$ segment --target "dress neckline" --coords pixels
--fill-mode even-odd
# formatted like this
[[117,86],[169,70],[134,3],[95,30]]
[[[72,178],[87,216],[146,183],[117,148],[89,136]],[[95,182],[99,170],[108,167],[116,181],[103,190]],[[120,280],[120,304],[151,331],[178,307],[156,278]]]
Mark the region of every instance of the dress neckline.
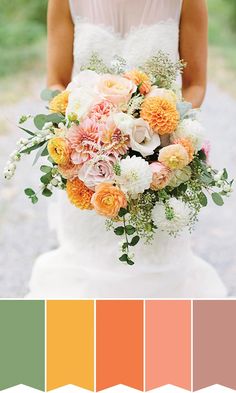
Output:
[[131,26],[129,30],[124,34],[115,30],[114,26],[110,25],[106,25],[103,23],[94,23],[90,21],[88,17],[75,16],[75,29],[84,24],[90,25],[92,27],[98,28],[114,36],[114,38],[121,40],[124,40],[128,38],[132,35],[138,33],[144,32],[146,30],[148,31],[158,26],[174,25],[179,28],[179,25],[177,21],[173,18],[171,18],[160,20],[158,22],[150,24],[141,24],[137,26]]

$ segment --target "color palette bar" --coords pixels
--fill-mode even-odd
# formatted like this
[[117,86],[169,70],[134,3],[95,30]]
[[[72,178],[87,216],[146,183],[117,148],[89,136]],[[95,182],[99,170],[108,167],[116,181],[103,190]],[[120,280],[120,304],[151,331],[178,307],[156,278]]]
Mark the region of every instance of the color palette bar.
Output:
[[236,301],[226,300],[218,301],[207,301],[193,301],[193,319],[194,323],[193,330],[193,385],[194,391],[198,390],[202,388],[216,384],[227,386],[236,390]]
[[126,385],[136,389],[143,390],[144,386],[143,365],[143,309],[144,305],[143,301],[116,300],[118,301],[97,301],[96,307],[97,323],[96,321],[97,339],[97,354],[96,358],[97,370],[97,391],[98,391],[120,384]]
[[168,301],[147,301],[146,304],[146,390],[150,390],[167,384],[171,384],[186,389],[191,390],[191,301]]
[[194,391],[217,384],[236,389],[236,300],[201,300],[197,301],[179,300],[97,300],[52,300],[48,301],[14,300],[1,300],[0,305],[0,390],[22,384],[43,391],[49,391],[68,385],[74,385],[86,390],[99,391],[119,385],[125,385],[129,389],[136,389],[140,391],[147,391],[168,385],[174,385],[179,388]]
[[22,384],[44,391],[45,387],[45,321],[44,317],[45,309],[45,305],[44,301],[27,301],[21,300],[17,301],[3,300],[0,303],[0,390],[2,390],[15,385]]
[[47,390],[51,390],[68,384],[72,384],[93,391],[94,389],[94,301],[61,301],[47,301]]

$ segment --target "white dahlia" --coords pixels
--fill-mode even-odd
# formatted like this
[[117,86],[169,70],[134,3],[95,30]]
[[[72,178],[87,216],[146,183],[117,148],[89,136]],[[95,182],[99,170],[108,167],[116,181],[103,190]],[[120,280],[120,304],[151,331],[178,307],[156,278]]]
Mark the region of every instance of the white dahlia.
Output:
[[143,158],[134,156],[132,157],[127,156],[126,158],[120,161],[120,175],[116,177],[116,181],[118,185],[119,185],[123,192],[127,193],[132,198],[136,198],[139,193],[143,193],[145,189],[149,189],[152,179],[152,171],[149,165]]
[[180,231],[190,223],[191,215],[191,210],[184,202],[173,197],[169,200],[167,205],[161,202],[156,203],[153,209],[152,213],[152,217],[155,224],[160,230],[166,232],[170,234],[176,234]]
[[196,152],[200,150],[201,150],[202,147],[205,139],[204,136],[204,129],[200,122],[198,120],[188,119],[184,119],[179,125],[175,132],[171,135],[171,142],[174,142],[180,139],[186,138],[186,139],[190,140]]

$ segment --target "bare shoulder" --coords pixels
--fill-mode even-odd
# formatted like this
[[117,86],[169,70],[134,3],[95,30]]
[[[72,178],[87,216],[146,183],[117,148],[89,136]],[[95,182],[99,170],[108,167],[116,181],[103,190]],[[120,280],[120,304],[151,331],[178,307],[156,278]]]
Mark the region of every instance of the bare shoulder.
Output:
[[206,0],[183,0],[182,13],[181,18],[182,22],[198,23],[203,23],[208,20],[207,19],[207,15],[208,13],[207,8],[207,4]]

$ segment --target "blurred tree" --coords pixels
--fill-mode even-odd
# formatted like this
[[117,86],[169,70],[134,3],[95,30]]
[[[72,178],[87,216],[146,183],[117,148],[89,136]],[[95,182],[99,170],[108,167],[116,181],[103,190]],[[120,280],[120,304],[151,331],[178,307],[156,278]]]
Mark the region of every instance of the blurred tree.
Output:
[[230,20],[231,18],[231,24],[234,30],[236,31],[236,0],[224,0],[227,1],[230,6],[231,10],[231,15]]
[[46,36],[46,24],[47,0],[0,0],[0,49],[1,53],[0,70],[0,76],[4,76],[26,69],[30,69],[41,60],[41,65],[44,61],[44,50],[40,44]]

